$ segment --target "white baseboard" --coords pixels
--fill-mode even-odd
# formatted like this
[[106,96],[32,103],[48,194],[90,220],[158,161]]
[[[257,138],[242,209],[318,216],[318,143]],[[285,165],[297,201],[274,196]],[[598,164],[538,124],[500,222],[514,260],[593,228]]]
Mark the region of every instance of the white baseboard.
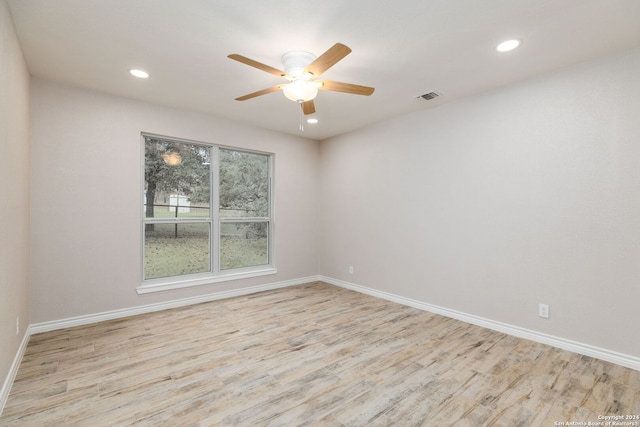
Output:
[[30,328],[29,326],[26,330],[14,359],[0,391],[0,414],[2,414],[5,405],[8,399],[10,392],[18,371],[31,334]]
[[269,290],[298,285],[320,280],[318,275],[303,278],[249,287],[186,298],[159,303],[145,305],[99,313],[34,324],[30,327],[32,334],[85,325],[103,321],[117,319],[142,314],[191,305],[217,300],[246,295]]
[[359,285],[321,275],[318,280],[337,286],[422,310],[445,316],[521,338],[527,339],[559,348],[576,353],[592,357],[640,371],[640,358],[633,356],[554,336],[492,320],[427,303]]

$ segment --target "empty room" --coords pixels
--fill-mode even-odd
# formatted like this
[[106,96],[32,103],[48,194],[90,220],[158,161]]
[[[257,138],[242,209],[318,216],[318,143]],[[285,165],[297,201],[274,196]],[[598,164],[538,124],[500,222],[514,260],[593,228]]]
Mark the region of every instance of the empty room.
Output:
[[308,1],[220,0],[0,0],[0,200],[0,426],[590,426],[640,426],[640,0],[488,0]]

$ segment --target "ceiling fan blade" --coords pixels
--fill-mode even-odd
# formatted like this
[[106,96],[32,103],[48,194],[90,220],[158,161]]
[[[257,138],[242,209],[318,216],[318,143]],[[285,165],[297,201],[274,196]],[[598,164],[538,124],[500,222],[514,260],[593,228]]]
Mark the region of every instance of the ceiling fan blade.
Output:
[[281,86],[275,86],[255,92],[234,99],[238,101],[242,101],[246,100],[277,91],[281,90]]
[[305,73],[311,73],[314,77],[318,77],[342,59],[351,52],[350,48],[341,43],[337,43],[320,56],[315,59],[305,70]]
[[282,77],[286,75],[285,72],[264,64],[238,54],[231,54],[227,56],[229,58],[269,73],[278,77]]
[[309,100],[301,103],[301,107],[303,111],[304,114],[307,115],[312,114],[316,112],[314,102],[313,100]]
[[317,80],[323,85],[317,89],[353,94],[369,96],[374,92],[375,88],[371,87],[364,86],[346,83],[324,80]]

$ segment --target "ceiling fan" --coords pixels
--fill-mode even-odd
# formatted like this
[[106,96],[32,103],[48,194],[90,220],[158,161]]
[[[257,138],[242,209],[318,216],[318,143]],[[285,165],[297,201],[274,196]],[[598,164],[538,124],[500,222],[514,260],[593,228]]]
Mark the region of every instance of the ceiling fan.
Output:
[[299,103],[304,114],[307,115],[315,113],[314,99],[319,90],[324,90],[369,96],[374,92],[374,88],[370,87],[327,80],[317,80],[321,75],[351,52],[350,48],[341,43],[337,43],[318,57],[306,51],[291,51],[284,54],[281,60],[284,67],[283,71],[261,63],[238,54],[227,55],[229,58],[269,73],[273,75],[287,79],[289,83],[278,85],[236,98],[237,101],[243,101],[270,93],[282,90],[287,98]]

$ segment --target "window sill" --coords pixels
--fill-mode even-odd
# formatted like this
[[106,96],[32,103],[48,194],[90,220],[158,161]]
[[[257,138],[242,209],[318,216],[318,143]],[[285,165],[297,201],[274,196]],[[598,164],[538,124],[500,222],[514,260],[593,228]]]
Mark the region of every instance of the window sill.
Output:
[[191,287],[211,284],[228,281],[276,274],[278,269],[271,267],[267,267],[263,269],[222,274],[217,276],[200,277],[192,279],[173,280],[169,279],[164,281],[151,283],[144,283],[135,289],[138,294],[144,294]]

